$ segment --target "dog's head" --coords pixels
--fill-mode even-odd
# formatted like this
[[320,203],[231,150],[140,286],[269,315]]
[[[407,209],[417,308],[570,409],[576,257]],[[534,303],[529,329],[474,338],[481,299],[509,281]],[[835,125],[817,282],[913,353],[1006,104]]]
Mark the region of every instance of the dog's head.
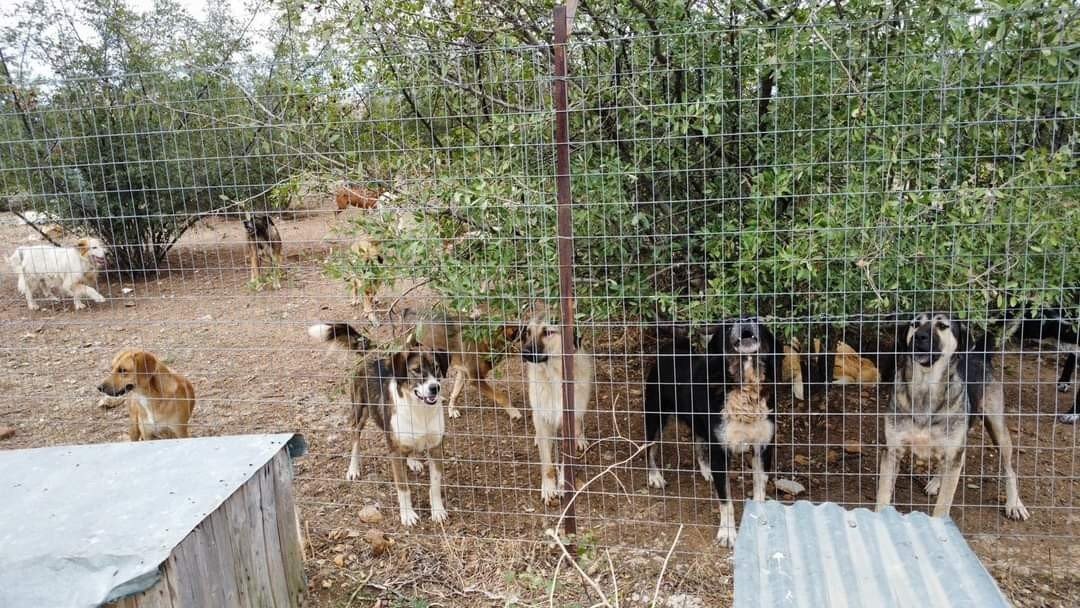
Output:
[[268,218],[263,215],[258,215],[246,214],[242,224],[248,237],[252,239],[258,238],[261,234],[266,234],[268,230]]
[[763,319],[759,317],[747,317],[724,322],[713,333],[708,346],[708,352],[715,354],[725,353],[743,355],[754,355],[764,353],[770,348],[768,336],[770,335],[764,325]]
[[441,390],[441,378],[445,376],[449,362],[444,353],[439,356],[434,352],[417,344],[412,338],[404,350],[394,353],[391,357],[392,369],[400,394],[407,395],[410,390],[416,398],[429,405],[437,405]]
[[[522,357],[526,362],[537,363],[543,363],[552,357],[557,357],[563,355],[563,343],[562,332],[558,325],[545,314],[538,313],[533,315],[529,321],[519,332],[522,342]],[[580,338],[575,334],[575,346],[580,346]]]
[[910,323],[905,337],[906,352],[910,353],[915,363],[925,367],[929,367],[942,358],[950,358],[960,347],[964,333],[961,323],[945,313],[931,313],[927,312],[916,315]]
[[77,241],[76,246],[81,256],[90,260],[95,267],[103,267],[107,264],[106,251],[101,241],[96,238],[82,238]]
[[159,362],[153,354],[138,350],[125,350],[115,356],[110,365],[110,373],[98,387],[99,391],[111,396],[121,396],[140,386],[145,386],[151,382],[159,366]]

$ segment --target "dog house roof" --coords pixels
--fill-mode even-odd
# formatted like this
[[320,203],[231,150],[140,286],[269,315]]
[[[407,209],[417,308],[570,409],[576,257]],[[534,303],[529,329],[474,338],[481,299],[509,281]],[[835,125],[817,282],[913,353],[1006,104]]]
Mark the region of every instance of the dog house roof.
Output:
[[909,606],[990,608],[1010,606],[995,583],[950,519],[932,518],[921,512],[902,515],[890,507],[878,514],[863,508],[848,511],[833,503],[814,505],[806,501],[787,506],[776,501],[747,502],[735,547],[735,608],[848,606],[901,607]]
[[158,569],[175,547],[205,518],[216,509],[282,449],[297,457],[306,450],[302,436],[291,434],[216,437],[0,451],[0,534],[0,606],[96,606],[150,588],[158,580]]

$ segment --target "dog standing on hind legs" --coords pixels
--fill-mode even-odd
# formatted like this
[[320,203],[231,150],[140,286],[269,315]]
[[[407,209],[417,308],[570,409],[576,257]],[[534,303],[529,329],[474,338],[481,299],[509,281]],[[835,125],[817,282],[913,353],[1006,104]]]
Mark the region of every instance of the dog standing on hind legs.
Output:
[[282,240],[279,232],[270,216],[262,214],[258,215],[247,214],[243,221],[246,237],[246,249],[249,261],[252,282],[258,281],[261,277],[262,269],[262,262],[264,258],[269,260],[274,285],[275,289],[280,286],[279,274],[282,267]]
[[[559,439],[563,421],[562,395],[563,343],[561,330],[538,313],[529,322],[522,332],[522,357],[525,363],[529,400],[541,467],[541,497],[544,503],[550,505],[562,496],[565,479],[564,465],[555,465],[555,446]],[[578,348],[573,356],[574,366],[574,430],[577,450],[584,451],[587,446],[583,431],[584,417],[591,397],[594,369],[592,355]]]
[[369,416],[383,433],[389,455],[389,463],[398,499],[400,519],[405,527],[418,523],[419,517],[413,507],[407,479],[406,466],[416,471],[421,465],[414,457],[426,455],[429,467],[431,519],[441,523],[449,517],[442,498],[442,464],[445,424],[440,379],[444,376],[449,362],[411,339],[404,349],[381,358],[366,356],[370,343],[364,335],[345,323],[312,325],[308,330],[310,336],[324,342],[336,342],[365,357],[355,365],[350,380],[351,405],[349,419],[352,437],[350,463],[346,479],[359,479],[361,433]]
[[970,352],[965,347],[966,337],[959,322],[942,313],[924,313],[915,317],[906,333],[903,350],[897,353],[897,366],[893,392],[885,422],[886,449],[881,457],[876,506],[878,512],[891,503],[900,459],[909,451],[920,457],[939,461],[939,469],[926,486],[927,495],[937,495],[933,517],[948,517],[965,461],[966,438],[973,417],[981,416],[988,432],[999,451],[1006,480],[1005,514],[1011,519],[1024,520],[1030,516],[1019,497],[1018,480],[1012,462],[1012,444],[1004,419],[1004,390],[992,367],[992,355],[985,344]]

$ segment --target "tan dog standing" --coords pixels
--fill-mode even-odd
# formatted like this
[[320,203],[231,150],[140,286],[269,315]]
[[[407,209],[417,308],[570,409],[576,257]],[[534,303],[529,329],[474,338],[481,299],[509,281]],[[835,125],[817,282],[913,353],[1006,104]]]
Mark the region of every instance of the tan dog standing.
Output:
[[195,404],[195,393],[192,385],[186,378],[174,373],[149,352],[128,348],[116,355],[111,363],[109,376],[98,386],[98,390],[107,395],[115,397],[127,395],[130,419],[129,436],[132,441],[148,440],[162,438],[186,438],[190,436],[188,426]]

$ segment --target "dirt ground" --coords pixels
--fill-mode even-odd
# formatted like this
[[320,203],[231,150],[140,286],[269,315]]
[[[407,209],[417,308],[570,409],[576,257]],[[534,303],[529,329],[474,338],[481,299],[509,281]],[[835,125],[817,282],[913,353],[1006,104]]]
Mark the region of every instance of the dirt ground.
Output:
[[[343,382],[349,355],[330,352],[307,337],[305,327],[321,320],[348,320],[365,325],[342,285],[321,274],[329,251],[349,242],[335,233],[332,213],[279,222],[287,253],[287,278],[279,290],[250,288],[240,224],[221,221],[189,231],[155,277],[124,285],[108,275],[98,283],[108,301],[76,313],[67,301],[29,312],[6,265],[0,287],[0,392],[0,426],[14,426],[16,435],[0,442],[0,449],[126,440],[126,408],[99,409],[96,389],[114,352],[130,345],[151,349],[194,382],[198,396],[195,435],[296,431],[308,437],[310,454],[296,463],[296,492],[310,545],[306,571],[317,606],[511,606],[592,605],[605,596],[612,605],[648,606],[655,593],[664,607],[720,606],[731,602],[732,553],[713,544],[717,514],[709,485],[696,474],[687,433],[670,429],[665,436],[666,490],[648,489],[641,455],[641,368],[639,339],[632,333],[586,335],[585,345],[597,355],[597,394],[585,426],[590,442],[578,476],[591,481],[578,499],[578,562],[595,585],[585,584],[544,531],[557,526],[558,510],[540,504],[537,457],[527,416],[514,422],[470,387],[462,394],[463,416],[449,423],[444,491],[451,518],[441,527],[427,520],[408,532],[396,520],[396,503],[374,429],[369,425],[360,481],[344,481],[348,453]],[[1078,427],[1056,424],[1053,415],[1071,405],[1072,395],[1055,391],[1057,357],[1015,352],[1004,356],[1007,410],[1016,445],[1022,497],[1033,515],[1028,522],[1008,522],[1002,515],[1003,488],[994,477],[999,459],[981,428],[970,433],[967,461],[952,516],[1008,597],[1018,606],[1074,606],[1080,604],[1080,552],[1075,543],[1080,522]],[[799,481],[808,491],[798,498],[839,503],[847,507],[873,506],[880,396],[875,388],[830,387],[805,404],[781,394],[776,477]],[[896,505],[902,510],[928,510],[930,502],[921,489],[925,474],[904,471],[897,483]],[[524,412],[520,359],[510,356],[495,371]],[[0,215],[0,254],[6,258],[15,246],[28,242],[29,230]],[[375,558],[363,537],[375,526],[394,540],[387,554]],[[375,505],[386,519],[372,527],[356,516],[364,505]],[[414,477],[414,499],[426,517],[426,477]],[[397,304],[419,308],[430,303],[419,288]],[[735,496],[748,495],[749,474],[734,475]],[[770,484],[770,497],[792,501]],[[384,308],[397,297],[380,293]],[[396,330],[384,324],[376,333]]]

